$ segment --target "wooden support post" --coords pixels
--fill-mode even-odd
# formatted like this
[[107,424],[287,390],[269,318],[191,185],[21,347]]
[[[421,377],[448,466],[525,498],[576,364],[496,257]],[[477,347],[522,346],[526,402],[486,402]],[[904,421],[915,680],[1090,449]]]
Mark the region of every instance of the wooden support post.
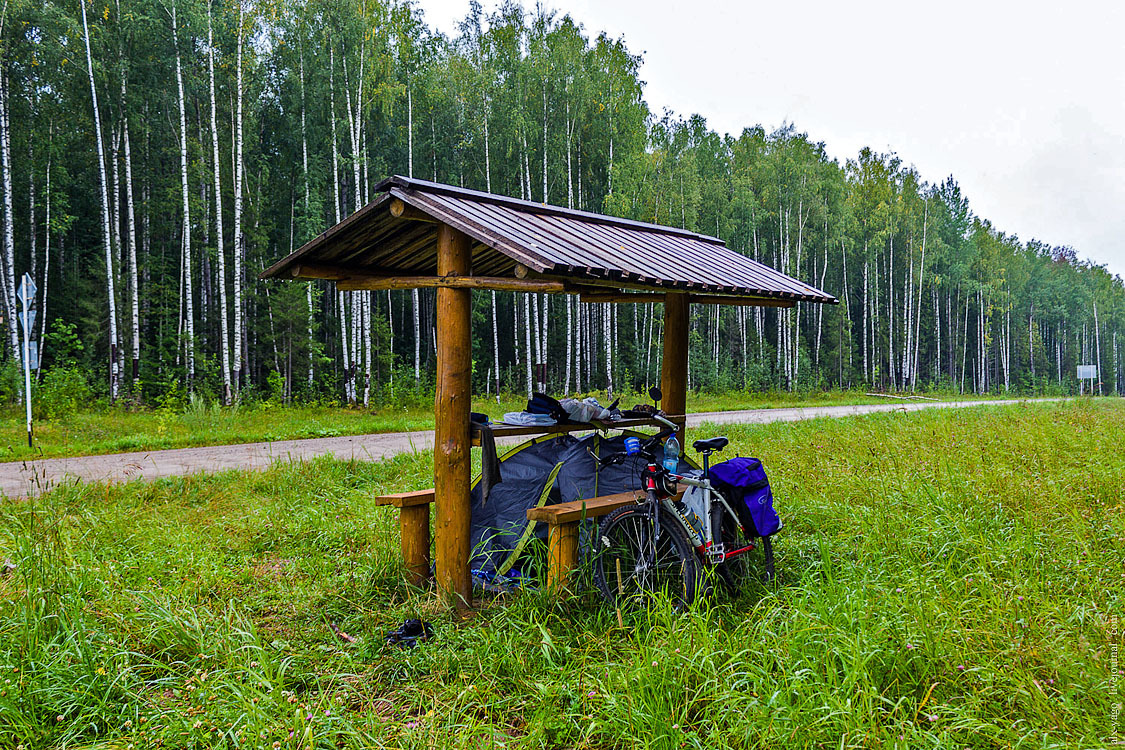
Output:
[[[437,288],[436,311],[437,385],[435,403],[434,485],[436,509],[436,577],[439,588],[450,603],[461,609],[471,606],[471,581],[469,568],[471,511],[470,504],[470,432],[469,423],[471,392],[471,291],[466,288]],[[469,275],[471,271],[471,238],[444,223],[438,226],[437,257],[439,275]]]
[[[663,394],[662,409],[668,414],[686,414],[686,401],[689,331],[689,314],[690,306],[687,293],[667,292],[664,298],[664,333],[661,388]],[[677,435],[682,447],[684,444],[685,430],[682,426]]]
[[567,587],[570,571],[577,567],[578,559],[579,526],[577,522],[553,524],[549,527],[548,550],[548,589],[555,594],[560,594]]
[[403,506],[400,511],[400,525],[401,549],[407,574],[407,581],[413,586],[420,586],[429,578],[430,552],[430,508],[428,503],[410,506]]

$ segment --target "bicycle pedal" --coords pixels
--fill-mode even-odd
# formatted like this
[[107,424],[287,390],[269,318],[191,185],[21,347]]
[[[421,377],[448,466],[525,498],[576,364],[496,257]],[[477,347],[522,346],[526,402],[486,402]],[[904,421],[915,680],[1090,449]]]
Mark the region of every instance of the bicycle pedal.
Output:
[[721,544],[717,544],[706,550],[706,556],[710,564],[722,564],[726,559],[725,545]]

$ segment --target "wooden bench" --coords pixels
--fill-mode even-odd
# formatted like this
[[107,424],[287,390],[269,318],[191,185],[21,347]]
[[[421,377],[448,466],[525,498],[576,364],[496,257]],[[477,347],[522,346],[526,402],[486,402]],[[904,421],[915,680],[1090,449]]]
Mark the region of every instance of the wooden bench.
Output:
[[[579,525],[583,520],[602,517],[621,507],[635,503],[643,493],[639,490],[531,508],[525,512],[530,521],[547,523],[548,527],[548,588],[557,592],[566,586],[569,574],[578,564]],[[402,554],[407,572],[407,581],[414,585],[422,585],[430,576],[430,504],[434,502],[434,488],[423,490],[377,496],[374,503],[378,506],[392,506],[400,509],[399,517]],[[679,486],[677,497],[682,495],[686,488]]]
[[[559,592],[566,586],[569,574],[578,564],[579,529],[581,521],[607,515],[617,509],[634,503],[644,494],[639,490],[527,509],[527,518],[532,521],[548,523],[548,588]],[[677,497],[682,496],[685,487],[678,488]]]
[[378,506],[386,505],[400,508],[399,518],[402,555],[405,563],[408,583],[420,586],[430,577],[430,504],[434,502],[435,493],[433,488],[423,490],[377,496],[374,503]]

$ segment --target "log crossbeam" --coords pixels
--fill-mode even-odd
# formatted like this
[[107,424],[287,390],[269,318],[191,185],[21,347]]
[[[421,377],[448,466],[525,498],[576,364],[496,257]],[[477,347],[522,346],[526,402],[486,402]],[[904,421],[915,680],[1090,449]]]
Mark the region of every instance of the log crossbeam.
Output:
[[[558,294],[564,293],[578,294],[582,302],[597,303],[641,303],[664,302],[665,293],[620,291],[610,286],[601,286],[540,276],[519,278],[488,276],[458,275],[435,276],[382,274],[339,266],[320,264],[301,264],[293,267],[290,272],[295,279],[335,280],[340,291],[401,290],[420,288],[450,288]],[[714,295],[688,294],[688,302],[699,304],[756,307],[791,308],[796,303],[792,300]]]

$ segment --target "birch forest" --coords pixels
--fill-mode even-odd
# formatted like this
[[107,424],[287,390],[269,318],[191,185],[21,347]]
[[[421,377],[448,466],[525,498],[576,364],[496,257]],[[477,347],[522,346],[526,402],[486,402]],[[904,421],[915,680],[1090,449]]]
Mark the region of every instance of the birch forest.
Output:
[[[453,38],[434,31],[411,2],[380,0],[4,0],[0,26],[0,159],[3,226],[3,359],[0,398],[19,399],[23,350],[16,289],[25,272],[36,281],[36,378],[80,378],[97,398],[151,404],[176,393],[229,403],[240,398],[336,401],[363,405],[433,392],[434,292],[337,292],[330,283],[260,283],[259,271],[372,200],[371,186],[387,175],[399,174],[688,229],[721,237],[728,246],[836,295],[838,306],[801,305],[789,310],[702,306],[692,310],[689,386],[708,391],[848,388],[972,392],[1065,393],[1077,391],[1076,365],[1099,365],[1098,393],[1125,393],[1125,290],[1121,279],[1067,247],[1026,240],[976,214],[953,176],[918,175],[905,155],[864,150],[841,162],[796,126],[748,126],[735,136],[711,131],[704,116],[650,111],[638,72],[642,58],[623,40],[595,34],[562,13],[507,4],[491,15],[472,4]],[[474,293],[474,389],[480,393],[631,391],[659,380],[662,309],[650,304],[583,304],[571,296]]]

